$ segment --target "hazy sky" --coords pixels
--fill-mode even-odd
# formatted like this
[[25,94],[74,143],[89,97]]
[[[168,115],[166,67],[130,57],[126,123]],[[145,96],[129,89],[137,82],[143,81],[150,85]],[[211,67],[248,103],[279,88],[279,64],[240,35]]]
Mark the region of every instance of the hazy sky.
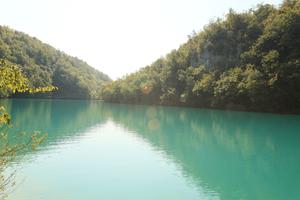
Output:
[[171,50],[177,48],[187,40],[187,35],[191,34],[193,30],[198,31],[212,19],[224,16],[230,8],[239,11],[246,10],[260,3],[271,3],[277,5],[281,3],[281,0],[266,0],[262,1],[256,0],[149,0],[32,0],[1,0],[0,25],[6,25],[17,30],[22,31],[43,41],[73,56],[76,56],[84,60],[94,67],[107,74],[114,79],[134,71],[151,63]]

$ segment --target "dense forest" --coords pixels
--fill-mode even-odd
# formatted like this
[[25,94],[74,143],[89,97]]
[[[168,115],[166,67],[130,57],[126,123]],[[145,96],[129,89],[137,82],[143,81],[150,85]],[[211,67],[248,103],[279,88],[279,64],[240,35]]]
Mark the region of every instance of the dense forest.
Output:
[[190,106],[214,108],[226,108],[242,110],[265,111],[291,113],[300,113],[300,0],[286,0],[278,7],[267,4],[263,4],[240,14],[231,9],[224,19],[218,19],[205,26],[202,31],[192,34],[186,43],[182,45],[178,49],[173,51],[137,72],[107,84],[101,91],[102,98],[106,101],[115,102]]
[[[99,98],[100,90],[104,82],[110,81],[109,77],[88,65],[87,63],[75,57],[72,57],[44,43],[33,37],[31,37],[21,32],[16,31],[4,26],[0,26],[0,59],[5,59],[6,62],[13,64],[20,68],[22,72],[29,80],[31,87],[43,87],[54,86],[58,88],[58,89],[52,92],[48,93],[29,95],[33,97],[71,98],[81,99],[92,98]],[[28,96],[28,94],[14,94],[15,97]],[[2,92],[0,92],[0,96],[8,96]]]

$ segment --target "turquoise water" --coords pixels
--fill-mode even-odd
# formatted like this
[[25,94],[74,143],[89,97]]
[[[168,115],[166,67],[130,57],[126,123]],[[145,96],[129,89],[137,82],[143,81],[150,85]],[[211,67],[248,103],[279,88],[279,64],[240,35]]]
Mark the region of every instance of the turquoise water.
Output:
[[222,199],[226,200],[241,199],[287,199],[291,200],[300,198],[300,116],[251,113],[184,108],[124,105],[111,104],[93,101],[42,100],[8,100],[0,102],[6,105],[12,114],[15,131],[25,131],[30,132],[36,130],[48,133],[48,138],[37,151],[28,152],[13,165],[18,171],[16,178],[17,185],[9,196],[8,200],[81,200],[85,199],[122,200],[167,200]]

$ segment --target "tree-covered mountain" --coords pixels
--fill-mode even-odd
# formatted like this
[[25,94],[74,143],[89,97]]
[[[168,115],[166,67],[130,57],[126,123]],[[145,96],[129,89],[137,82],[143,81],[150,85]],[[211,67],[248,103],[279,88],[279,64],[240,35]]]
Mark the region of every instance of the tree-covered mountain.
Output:
[[188,41],[177,49],[137,72],[111,83],[107,84],[102,91],[103,100],[114,102],[139,103],[170,105],[184,105],[201,107],[228,108],[245,110],[300,113],[300,0],[286,0],[278,7],[267,4],[263,4],[240,14],[231,9],[224,19],[219,19],[210,23],[200,32],[189,37]]
[[100,90],[104,82],[110,81],[109,77],[88,65],[87,63],[75,57],[70,56],[46,44],[35,38],[21,32],[13,30],[7,27],[0,26],[0,58],[18,66],[29,80],[32,87],[42,87],[51,85],[55,86],[59,89],[49,94],[35,94],[34,96],[42,97],[65,98],[99,98]]

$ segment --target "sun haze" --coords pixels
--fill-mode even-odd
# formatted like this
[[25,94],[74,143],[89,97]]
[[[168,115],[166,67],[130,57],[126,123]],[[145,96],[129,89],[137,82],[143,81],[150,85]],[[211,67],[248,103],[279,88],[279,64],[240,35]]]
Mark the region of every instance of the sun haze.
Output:
[[124,1],[120,0],[101,1],[97,0],[29,0],[25,1],[19,0],[2,1],[2,10],[0,13],[0,24],[5,25],[33,36],[71,55],[84,60],[94,67],[109,75],[112,79],[116,79],[147,65],[152,63],[156,59],[164,55],[186,41],[188,35],[193,31],[198,31],[211,20],[221,17],[231,8],[237,11],[242,11],[261,3],[279,4],[280,0],[271,0],[265,1],[251,0],[247,1],[233,0],[224,1],[216,0],[205,1],[201,0],[153,0],[149,1],[131,0]]

